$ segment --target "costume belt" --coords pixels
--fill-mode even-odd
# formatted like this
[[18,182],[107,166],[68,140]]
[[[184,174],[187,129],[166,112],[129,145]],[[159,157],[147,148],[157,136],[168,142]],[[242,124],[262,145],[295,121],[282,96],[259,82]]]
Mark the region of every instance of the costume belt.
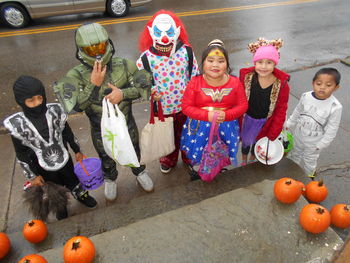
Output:
[[209,111],[213,111],[217,110],[222,111],[229,109],[227,108],[223,108],[215,107],[209,106],[211,107],[203,107],[200,109],[204,109]]

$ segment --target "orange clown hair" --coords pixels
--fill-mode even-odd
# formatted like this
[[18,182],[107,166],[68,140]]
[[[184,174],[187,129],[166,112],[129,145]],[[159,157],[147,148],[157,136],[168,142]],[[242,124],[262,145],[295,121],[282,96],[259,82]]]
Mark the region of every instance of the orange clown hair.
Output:
[[188,39],[188,36],[184,25],[182,22],[173,12],[162,9],[155,13],[152,18],[148,21],[140,35],[139,42],[139,50],[142,52],[149,49],[153,44],[153,41],[148,29],[148,27],[152,27],[152,24],[154,20],[158,15],[162,14],[166,14],[171,16],[174,20],[177,27],[181,26],[180,30],[181,30],[179,37],[179,39],[182,43],[187,45],[190,46]]

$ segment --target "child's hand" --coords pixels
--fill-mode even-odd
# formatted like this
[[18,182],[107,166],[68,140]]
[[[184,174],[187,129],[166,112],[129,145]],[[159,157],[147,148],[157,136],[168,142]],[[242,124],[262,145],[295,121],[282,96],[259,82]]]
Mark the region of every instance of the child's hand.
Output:
[[154,101],[160,101],[160,100],[162,97],[162,95],[157,92],[153,92],[155,93],[152,93]]
[[96,86],[100,87],[102,84],[104,80],[106,72],[107,66],[102,66],[102,63],[96,60],[94,64],[90,79],[91,83],[95,85]]
[[217,121],[215,121],[219,124],[225,121],[225,112],[223,111],[216,111],[218,114]]
[[42,176],[38,175],[40,176],[37,176],[32,180],[29,182],[34,186],[40,186],[44,185],[45,182]]
[[85,158],[87,157],[80,152],[79,152],[75,154],[76,162],[80,162]]
[[223,111],[208,111],[208,121],[211,122],[212,122],[214,117],[214,113],[217,113],[218,115],[216,122],[217,123],[219,124],[225,121],[225,112]]
[[106,96],[104,97],[107,99],[113,104],[117,104],[121,101],[123,100],[124,96],[122,91],[118,88],[110,83],[108,83],[108,85],[112,90],[113,91]]

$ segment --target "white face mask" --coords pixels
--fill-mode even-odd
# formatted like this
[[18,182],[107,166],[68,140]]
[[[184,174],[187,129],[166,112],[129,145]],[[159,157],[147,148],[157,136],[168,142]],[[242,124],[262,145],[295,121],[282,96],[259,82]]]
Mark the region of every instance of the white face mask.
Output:
[[171,56],[175,51],[177,40],[180,34],[180,26],[176,28],[176,23],[170,15],[164,14],[160,14],[153,20],[152,27],[148,27],[151,36],[153,40],[153,47],[157,50],[162,53],[170,53]]

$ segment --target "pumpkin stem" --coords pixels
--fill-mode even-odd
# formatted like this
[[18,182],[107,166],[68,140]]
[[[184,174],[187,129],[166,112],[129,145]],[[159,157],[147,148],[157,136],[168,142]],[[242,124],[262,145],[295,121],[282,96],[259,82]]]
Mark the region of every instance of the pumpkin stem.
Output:
[[72,244],[72,250],[78,250],[76,249],[80,248],[80,239],[75,240]]
[[345,205],[344,208],[344,210],[348,212],[349,210],[350,212],[350,205]]
[[25,259],[24,263],[30,263],[30,261],[31,260]]
[[28,225],[31,227],[35,224],[33,220],[32,220],[28,222]]
[[320,187],[323,186],[324,183],[322,178],[318,183],[319,188]]
[[323,208],[320,207],[319,206],[316,210],[317,213],[322,214],[325,212]]
[[285,184],[290,185],[292,184],[292,181],[291,180],[287,180],[286,182],[285,180]]

